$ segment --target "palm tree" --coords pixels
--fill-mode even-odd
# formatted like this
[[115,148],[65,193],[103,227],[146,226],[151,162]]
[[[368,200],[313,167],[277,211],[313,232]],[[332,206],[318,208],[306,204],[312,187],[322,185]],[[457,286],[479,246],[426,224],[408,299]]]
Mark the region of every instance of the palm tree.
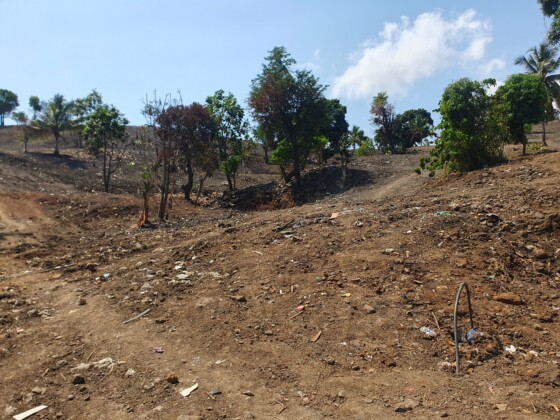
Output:
[[364,133],[365,132],[358,127],[359,126],[353,125],[352,129],[348,132],[350,142],[353,146],[354,151],[356,148],[356,146],[360,146],[367,138]]
[[62,131],[71,127],[73,111],[73,102],[69,102],[60,94],[56,94],[43,108],[39,114],[39,118],[35,122],[39,127],[49,131],[52,133],[55,139],[54,155],[59,155],[59,139]]
[[545,129],[547,121],[551,121],[554,117],[554,113],[553,102],[560,106],[560,86],[558,82],[560,79],[560,74],[552,74],[560,68],[560,59],[558,56],[559,49],[555,46],[544,42],[527,51],[526,55],[520,56],[515,59],[515,64],[523,66],[527,74],[536,74],[543,80],[548,94],[547,107],[547,114],[543,120],[542,125],[542,135],[543,145],[547,146]]

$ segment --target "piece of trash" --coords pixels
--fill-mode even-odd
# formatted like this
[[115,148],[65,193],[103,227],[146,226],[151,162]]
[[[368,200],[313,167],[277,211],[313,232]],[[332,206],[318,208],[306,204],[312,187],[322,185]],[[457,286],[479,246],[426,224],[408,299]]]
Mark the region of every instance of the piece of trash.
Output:
[[103,276],[106,280],[107,279],[112,275],[109,273],[104,273]]
[[424,326],[420,328],[420,331],[425,334],[425,337],[431,339],[431,338],[435,338],[437,335],[437,333],[431,329],[427,327]]
[[162,347],[158,346],[153,348],[153,352],[158,353],[164,353],[164,351]]
[[414,389],[410,387],[406,387],[402,390],[406,393],[410,393],[414,392]]
[[475,329],[472,329],[468,331],[466,335],[466,341],[470,344],[472,344],[479,334]]
[[299,305],[296,309],[296,310],[301,311],[305,310],[305,305]]
[[340,296],[345,297],[350,297],[351,295],[352,294],[347,292],[345,293],[344,293]]
[[19,333],[17,334],[25,332],[25,329],[21,328],[16,328],[16,333]]
[[517,350],[515,346],[513,345],[509,345],[504,348],[505,352],[506,352],[513,355],[516,351]]
[[214,363],[217,365],[221,364],[225,362],[226,362],[227,359],[222,359],[224,360],[218,360]]
[[256,251],[253,251],[257,254],[262,256],[263,255],[264,255],[262,252],[254,250]]
[[13,418],[16,420],[23,420],[49,407],[45,405],[41,405],[34,408],[16,415]]
[[335,219],[339,217],[339,213],[332,213],[330,219]]
[[311,337],[311,342],[316,342],[320,337],[322,333],[322,332],[320,329],[316,334]]
[[198,388],[198,383],[196,383],[190,387],[184,389],[180,391],[180,393],[183,397],[187,397],[194,391]]
[[452,215],[452,213],[448,211],[438,211],[434,214],[440,216],[448,216]]
[[151,308],[149,308],[147,309],[136,316],[133,317],[123,322],[123,325],[127,324],[146,315],[146,314],[150,312]]

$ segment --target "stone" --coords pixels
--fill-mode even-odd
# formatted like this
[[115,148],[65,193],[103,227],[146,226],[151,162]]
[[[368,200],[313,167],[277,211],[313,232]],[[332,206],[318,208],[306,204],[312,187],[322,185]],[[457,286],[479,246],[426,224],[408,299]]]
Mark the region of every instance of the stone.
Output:
[[38,394],[40,395],[45,393],[46,392],[46,388],[42,387],[36,387],[32,389],[32,391],[33,393]]
[[87,302],[85,298],[84,299],[83,297],[78,300],[78,305],[86,305]]
[[167,375],[166,381],[171,384],[175,384],[179,383],[179,379],[177,375],[175,373],[171,373]]
[[395,408],[395,412],[402,413],[407,412],[412,410],[419,405],[418,404],[417,402],[411,399],[406,399]]
[[232,299],[238,302],[245,303],[243,302],[247,302],[247,298],[245,296],[239,295],[235,295],[237,296],[232,296]]
[[533,250],[533,256],[537,259],[547,259],[548,257],[548,255],[546,251],[540,248],[537,248]]
[[125,374],[125,377],[129,377],[135,375],[136,372],[133,369],[129,368]]
[[507,409],[508,405],[509,404],[496,404],[496,409],[498,409],[500,411],[505,411]]
[[73,380],[72,378],[72,383],[76,385],[79,384],[85,384],[86,382],[84,376],[80,375],[74,375]]
[[372,314],[376,312],[375,308],[370,305],[366,304],[363,308],[364,312],[366,312],[368,314]]
[[513,293],[505,292],[507,293],[503,293],[499,294],[493,296],[493,300],[496,301],[507,304],[516,305],[520,305],[525,304],[520,296]]
[[251,391],[245,391],[244,390],[243,395],[251,397],[255,396],[253,395],[255,394]]

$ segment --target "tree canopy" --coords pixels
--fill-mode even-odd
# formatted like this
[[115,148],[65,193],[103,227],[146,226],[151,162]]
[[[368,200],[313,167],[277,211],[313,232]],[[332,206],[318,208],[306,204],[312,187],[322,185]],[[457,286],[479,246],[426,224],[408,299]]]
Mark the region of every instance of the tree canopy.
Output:
[[43,105],[35,122],[39,127],[49,131],[53,136],[55,140],[54,150],[53,151],[54,155],[59,155],[59,142],[62,131],[72,127],[73,107],[73,103],[65,99],[63,95],[57,93],[51,100]]
[[251,82],[251,89],[248,101],[253,117],[259,126],[259,130],[266,145],[272,149],[271,162],[279,165],[285,180],[289,181],[295,177],[296,185],[301,183],[301,173],[312,151],[317,149],[329,120],[328,107],[328,102],[324,96],[325,86],[321,85],[316,77],[309,70],[294,70],[295,61],[284,47],[275,47],[267,56],[261,73]]
[[549,27],[548,34],[548,40],[555,44],[560,42],[560,0],[537,0],[541,7],[544,16],[552,18],[552,21]]
[[0,89],[0,127],[3,127],[5,124],[5,116],[10,113],[14,110],[19,106],[18,97],[15,93],[5,89]]

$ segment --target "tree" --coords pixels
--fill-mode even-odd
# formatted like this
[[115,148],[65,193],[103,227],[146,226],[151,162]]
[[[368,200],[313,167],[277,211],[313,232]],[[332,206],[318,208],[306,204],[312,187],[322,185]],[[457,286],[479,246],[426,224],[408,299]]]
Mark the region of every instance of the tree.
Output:
[[84,120],[83,136],[86,141],[88,149],[97,156],[100,155],[103,160],[102,175],[103,184],[105,193],[109,191],[111,177],[116,171],[122,162],[128,143],[128,137],[126,133],[126,126],[129,122],[113,105],[100,105]]
[[33,115],[32,120],[35,120],[38,112],[40,112],[42,108],[40,100],[38,96],[30,96],[29,98],[29,102],[28,102],[30,107],[33,112]]
[[251,83],[251,89],[248,101],[254,119],[259,125],[259,134],[269,148],[273,150],[269,162],[279,165],[286,183],[295,178],[296,186],[301,185],[301,173],[305,166],[311,152],[321,144],[320,139],[328,122],[328,103],[324,95],[325,87],[307,70],[293,70],[295,60],[289,55],[284,47],[275,47],[266,58],[262,71]]
[[397,115],[395,122],[399,147],[403,150],[421,144],[427,138],[433,135],[433,121],[429,112],[424,109],[414,109],[412,110],[408,110],[401,114]]
[[516,74],[509,77],[503,85],[499,87],[496,93],[497,100],[501,105],[506,113],[509,132],[509,138],[515,143],[522,143],[524,156],[526,153],[527,138],[525,131],[526,124],[534,124],[540,122],[544,118],[548,98],[546,88],[541,78],[537,75]]
[[374,141],[378,144],[382,151],[387,152],[394,153],[398,151],[399,141],[396,123],[396,114],[393,105],[388,102],[388,96],[386,92],[379,92],[373,99],[370,111],[372,115],[371,120],[372,124],[377,127],[375,131]]
[[65,100],[64,96],[60,94],[56,94],[49,102],[43,105],[37,120],[34,121],[38,126],[50,132],[53,136],[55,140],[54,150],[53,153],[57,156],[60,154],[59,149],[59,141],[62,131],[72,127],[73,103]]
[[541,7],[544,16],[553,18],[549,27],[548,34],[548,39],[551,43],[556,44],[560,41],[560,0],[537,0]]
[[368,138],[365,134],[363,130],[360,129],[357,125],[353,125],[352,128],[349,133],[349,139],[354,150],[356,150],[356,147],[359,146],[365,142]]
[[226,96],[223,90],[218,90],[213,96],[209,96],[206,100],[206,105],[209,112],[216,122],[216,141],[218,149],[221,169],[225,173],[230,191],[235,191],[236,187],[236,177],[240,166],[244,158],[243,139],[247,137],[248,133],[248,123],[244,117],[244,109],[238,104],[234,95],[230,93]]
[[528,74],[534,74],[540,77],[545,85],[547,93],[547,107],[545,117],[542,121],[542,141],[544,146],[547,146],[546,137],[546,122],[554,120],[554,112],[553,101],[558,105],[560,100],[560,86],[558,82],[560,79],[560,75],[551,73],[556,72],[560,67],[560,57],[558,57],[558,47],[543,42],[528,51],[526,55],[520,56],[515,59],[515,64],[523,66]]
[[77,149],[82,147],[82,136],[84,125],[89,115],[95,112],[97,108],[103,105],[102,95],[94,88],[86,97],[73,100],[73,113],[75,118],[73,120],[73,131],[75,135],[75,141]]
[[216,150],[215,143],[217,124],[207,108],[196,102],[188,106],[177,105],[167,108],[157,119],[158,128],[157,133],[160,138],[165,138],[168,144],[173,144],[178,152],[179,165],[187,177],[187,181],[182,187],[186,200],[192,201],[190,196],[194,183],[195,168],[200,172],[199,187],[197,201],[200,195],[204,181],[208,176],[212,176],[213,170],[219,167],[219,156]]
[[449,171],[467,171],[500,161],[503,155],[503,145],[507,136],[507,127],[505,114],[499,103],[487,93],[488,86],[496,84],[494,80],[490,79],[480,82],[464,78],[447,86],[439,103],[438,111],[441,115],[441,122],[438,127],[441,132],[429,157],[422,158],[420,164],[421,169],[429,169],[431,177],[438,168]]
[[37,129],[29,125],[29,118],[26,113],[22,112],[12,112],[11,118],[16,121],[20,135],[19,136],[20,141],[24,144],[24,153],[28,153],[28,144],[31,139],[39,134]]
[[4,89],[0,89],[0,127],[4,127],[5,123],[5,116],[11,112],[19,106],[18,98],[16,94],[8,90]]

